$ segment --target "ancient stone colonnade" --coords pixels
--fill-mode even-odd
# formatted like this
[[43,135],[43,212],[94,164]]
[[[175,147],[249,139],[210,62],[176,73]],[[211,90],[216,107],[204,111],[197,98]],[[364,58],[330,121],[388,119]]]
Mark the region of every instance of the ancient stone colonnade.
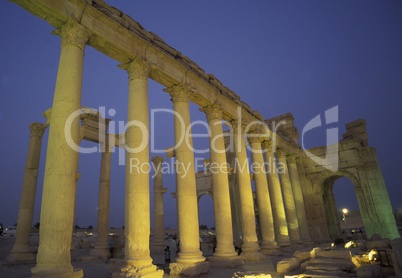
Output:
[[[41,211],[40,243],[33,275],[40,277],[82,277],[82,270],[73,270],[70,253],[77,179],[78,151],[70,146],[77,145],[85,136],[80,127],[79,118],[72,118],[70,138],[66,137],[65,127],[72,114],[81,108],[82,73],[85,47],[89,45],[118,61],[128,76],[128,111],[127,122],[138,122],[149,130],[148,107],[148,79],[151,78],[166,87],[165,91],[171,96],[174,110],[181,118],[175,117],[175,156],[179,166],[176,178],[176,193],[178,212],[178,227],[181,243],[177,261],[170,264],[171,273],[196,275],[208,271],[209,262],[230,266],[241,264],[245,260],[260,260],[278,249],[293,244],[310,243],[312,238],[326,240],[336,235],[333,216],[333,199],[325,186],[341,176],[349,177],[355,185],[367,233],[378,233],[388,237],[397,237],[396,227],[390,218],[392,211],[384,182],[373,149],[362,143],[361,136],[366,132],[357,124],[351,124],[345,137],[339,144],[340,171],[331,172],[326,165],[311,161],[297,144],[297,135],[291,118],[277,133],[261,128],[264,119],[228,88],[222,85],[213,75],[207,74],[189,59],[169,46],[156,35],[145,30],[131,18],[101,1],[70,0],[48,1],[12,0],[29,11],[46,20],[56,28],[55,34],[61,36],[61,52],[52,108],[48,115],[49,132]],[[153,264],[150,254],[150,208],[149,197],[150,179],[149,172],[129,171],[131,158],[150,164],[149,144],[140,149],[141,143],[146,136],[137,124],[126,128],[124,144],[126,151],[125,234],[125,259],[120,271],[114,272],[113,277],[162,277],[164,273]],[[182,134],[191,124],[189,108],[190,101],[196,103],[206,115],[210,129],[211,163],[223,165],[230,161],[225,149],[222,120],[231,122],[234,145],[233,155],[239,165],[247,165],[243,171],[237,169],[235,179],[228,178],[228,170],[211,172],[212,189],[216,224],[217,249],[207,263],[199,248],[199,232],[196,177],[191,138],[186,142],[180,140]],[[31,138],[18,221],[27,223],[17,231],[17,240],[10,257],[29,256],[26,251],[32,219],[33,201],[31,192],[35,190],[41,136],[46,125],[32,124]],[[98,226],[108,227],[108,202],[110,162],[109,147],[105,139],[99,195],[100,204]],[[253,171],[261,235],[261,243],[256,235],[255,210],[246,147],[246,136],[252,149],[252,162],[260,166],[265,161],[276,161],[285,167],[279,176],[276,172]],[[234,249],[234,231],[227,228],[232,226],[234,210],[230,181],[236,184],[237,207],[242,237],[242,256],[238,256]],[[92,253],[106,258],[107,227],[99,233],[98,243]],[[157,199],[155,213],[161,212],[160,201],[164,190],[160,181],[162,176],[158,175],[155,184]],[[156,228],[157,245],[162,243],[163,222],[159,213]],[[320,148],[311,151],[317,158],[327,155]],[[191,165],[186,175],[178,174],[185,165]],[[252,122],[258,123],[250,131],[245,128]],[[161,161],[157,158],[151,162],[157,164]]]

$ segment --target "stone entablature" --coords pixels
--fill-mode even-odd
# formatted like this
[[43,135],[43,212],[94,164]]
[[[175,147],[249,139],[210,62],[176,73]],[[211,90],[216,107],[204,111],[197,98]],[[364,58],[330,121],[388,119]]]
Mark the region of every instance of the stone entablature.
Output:
[[[137,57],[143,57],[150,65],[149,77],[168,88],[176,84],[184,83],[195,92],[191,101],[202,107],[218,102],[222,107],[222,119],[229,121],[237,118],[238,107],[240,106],[244,123],[258,120],[263,122],[263,118],[258,111],[254,110],[246,103],[242,101],[238,95],[225,86],[211,74],[207,74],[190,59],[166,44],[163,40],[153,33],[146,30],[137,22],[124,13],[100,0],[89,1],[79,0],[41,1],[11,0],[30,12],[45,20],[55,28],[60,29],[70,16],[76,17],[81,25],[90,30],[91,35],[87,44],[124,65]],[[291,152],[299,152],[299,149],[292,144],[278,136],[277,145],[287,149]]]

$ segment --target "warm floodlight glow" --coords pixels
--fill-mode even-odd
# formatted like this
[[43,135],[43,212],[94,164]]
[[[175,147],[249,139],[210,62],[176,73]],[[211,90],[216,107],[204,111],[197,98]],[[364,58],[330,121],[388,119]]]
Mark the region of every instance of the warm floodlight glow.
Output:
[[343,214],[347,214],[348,213],[348,209],[344,208],[343,207],[342,212]]

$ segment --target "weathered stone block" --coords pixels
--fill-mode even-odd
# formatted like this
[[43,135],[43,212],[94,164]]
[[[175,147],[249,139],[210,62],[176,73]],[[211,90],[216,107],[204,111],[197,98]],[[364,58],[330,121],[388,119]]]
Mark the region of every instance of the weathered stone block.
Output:
[[316,257],[319,258],[323,258],[338,259],[351,260],[352,256],[351,257],[351,252],[347,250],[331,250],[327,251],[324,251],[317,253]]
[[277,272],[280,274],[288,273],[289,272],[299,268],[300,267],[300,263],[299,259],[295,257],[290,257],[292,258],[287,258],[282,260],[277,263]]
[[169,265],[170,271],[170,275],[180,275],[193,277],[201,274],[205,274],[208,273],[210,263],[208,262],[198,262],[200,263],[188,264],[176,263],[172,263]]

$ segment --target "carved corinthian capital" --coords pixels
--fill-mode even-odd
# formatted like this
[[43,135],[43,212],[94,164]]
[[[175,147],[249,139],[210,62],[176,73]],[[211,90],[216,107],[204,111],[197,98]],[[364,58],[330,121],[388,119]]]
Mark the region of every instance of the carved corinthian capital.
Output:
[[190,88],[186,85],[182,83],[176,85],[174,85],[168,88],[165,88],[164,91],[168,93],[169,93],[172,98],[173,99],[171,99],[173,103],[180,102],[189,102],[193,93],[192,89]]
[[287,160],[288,164],[295,164],[296,162],[296,156],[295,154],[291,154],[287,156]]
[[153,156],[151,160],[154,165],[156,168],[160,166],[159,165],[164,161],[164,158],[161,156]]
[[200,111],[205,113],[208,121],[215,120],[221,120],[222,118],[222,114],[223,112],[219,104],[215,103],[214,104],[205,106],[201,108],[200,107]]
[[91,33],[87,28],[80,24],[78,22],[73,16],[70,16],[67,21],[60,29],[56,30],[53,31],[52,34],[59,35],[61,38],[62,42],[62,46],[70,45],[74,45],[80,48],[80,49],[84,49],[84,48],[90,37]]
[[128,63],[123,64],[118,66],[122,69],[126,70],[129,75],[129,79],[131,80],[136,79],[148,79],[148,77],[150,70],[150,66],[148,62],[144,59],[141,57],[137,56],[135,59]]
[[30,135],[31,137],[35,137],[42,138],[45,130],[47,127],[47,125],[46,124],[38,123],[34,122],[29,125],[30,131]]
[[244,134],[244,131],[246,127],[246,124],[242,121],[237,120],[233,120],[229,122],[231,123],[231,127],[232,128],[234,133],[237,134]]

